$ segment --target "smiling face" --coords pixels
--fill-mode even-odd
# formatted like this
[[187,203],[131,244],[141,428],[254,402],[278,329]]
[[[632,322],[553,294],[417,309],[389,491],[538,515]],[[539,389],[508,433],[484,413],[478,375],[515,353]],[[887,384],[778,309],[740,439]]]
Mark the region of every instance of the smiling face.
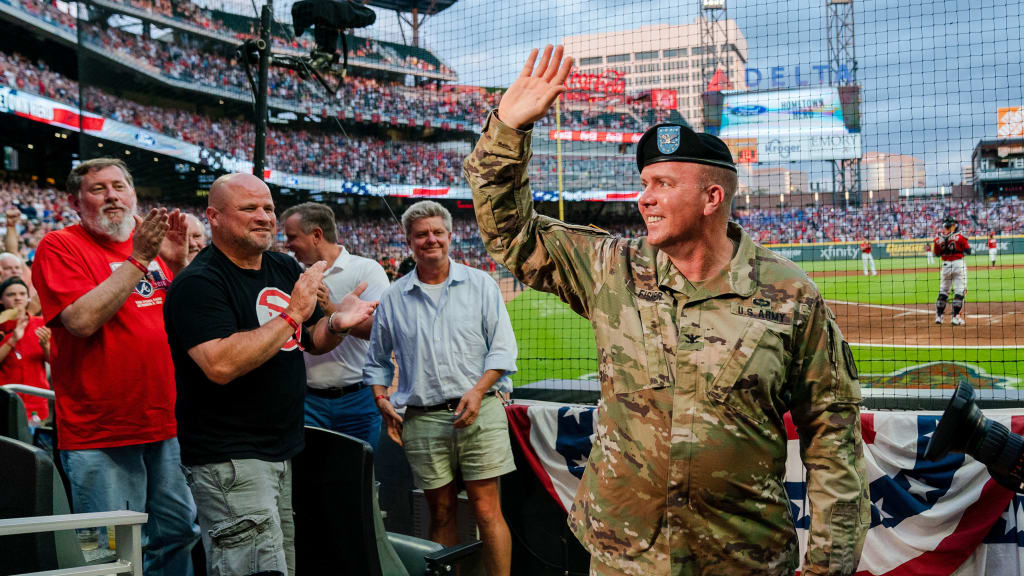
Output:
[[187,219],[188,260],[189,262],[205,247],[207,239],[205,230],[201,221],[196,217],[189,215]]
[[708,188],[701,188],[703,165],[690,163],[672,162],[659,162],[645,166],[641,174],[643,190],[638,199],[638,208],[647,227],[648,241],[651,245],[663,250],[679,246],[697,237],[704,217],[714,212],[717,207],[709,202]]
[[70,196],[72,205],[81,217],[82,225],[94,235],[120,242],[127,241],[135,227],[134,217],[137,203],[135,191],[120,168],[116,166],[108,166],[97,170],[92,170],[83,176],[78,194]]
[[434,216],[415,220],[410,227],[407,240],[412,250],[414,259],[418,265],[436,266],[447,260],[451,238],[451,232],[447,230],[442,216]]
[[285,247],[294,254],[296,259],[306,265],[311,265],[320,259],[318,254],[317,247],[322,237],[322,231],[315,227],[309,234],[303,230],[302,214],[295,213],[289,216],[284,222],[284,231],[286,239]]
[[211,204],[207,211],[214,243],[220,246],[224,245],[231,251],[237,250],[240,255],[253,255],[261,253],[270,248],[276,232],[276,218],[272,196],[268,187],[256,177],[244,174],[234,174],[229,178],[223,176],[216,191],[211,190]]

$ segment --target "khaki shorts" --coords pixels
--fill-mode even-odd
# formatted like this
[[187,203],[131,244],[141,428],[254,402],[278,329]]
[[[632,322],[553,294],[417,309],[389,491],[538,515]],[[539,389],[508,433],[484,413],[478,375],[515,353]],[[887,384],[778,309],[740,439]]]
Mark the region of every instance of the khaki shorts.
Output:
[[462,478],[467,481],[482,480],[497,477],[515,470],[508,430],[508,422],[502,403],[492,394],[486,394],[482,401],[480,412],[474,423],[465,428],[456,429],[452,425],[456,418],[455,413],[444,410],[429,412],[422,412],[407,408],[403,426],[402,439],[416,487],[425,490],[438,489],[454,481],[456,470],[461,469]]

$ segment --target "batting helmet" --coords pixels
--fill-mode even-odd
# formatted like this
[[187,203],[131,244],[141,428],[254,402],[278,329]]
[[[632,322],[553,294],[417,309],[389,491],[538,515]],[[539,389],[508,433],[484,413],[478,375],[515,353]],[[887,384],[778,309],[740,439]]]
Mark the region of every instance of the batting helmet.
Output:
[[951,216],[944,217],[943,223],[943,227],[956,226],[958,227],[958,222],[955,218]]

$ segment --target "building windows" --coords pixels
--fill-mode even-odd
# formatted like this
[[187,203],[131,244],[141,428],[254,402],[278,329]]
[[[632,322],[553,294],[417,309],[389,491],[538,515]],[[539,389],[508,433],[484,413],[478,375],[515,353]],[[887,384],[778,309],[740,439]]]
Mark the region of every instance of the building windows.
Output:
[[688,48],[678,48],[680,49],[663,50],[663,57],[667,59],[683,57],[687,56],[688,52]]
[[631,59],[631,54],[619,54],[617,55],[611,55],[607,56],[606,61],[609,64],[625,62],[629,62]]
[[634,54],[634,59],[638,61],[649,60],[653,60],[659,57],[659,50],[655,50],[651,51],[638,52]]
[[604,56],[593,57],[581,58],[579,62],[581,67],[589,66],[600,65],[604,63]]

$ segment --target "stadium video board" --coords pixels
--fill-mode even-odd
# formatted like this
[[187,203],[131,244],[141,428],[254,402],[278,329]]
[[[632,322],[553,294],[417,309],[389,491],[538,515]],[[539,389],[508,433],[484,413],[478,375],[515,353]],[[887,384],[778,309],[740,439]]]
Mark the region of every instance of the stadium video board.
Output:
[[728,142],[744,142],[746,148],[756,141],[756,154],[745,153],[742,158],[747,162],[763,163],[847,159],[860,157],[862,153],[861,134],[850,129],[850,123],[846,121],[839,91],[836,87],[822,86],[787,90],[725,94],[722,106],[719,136]]

